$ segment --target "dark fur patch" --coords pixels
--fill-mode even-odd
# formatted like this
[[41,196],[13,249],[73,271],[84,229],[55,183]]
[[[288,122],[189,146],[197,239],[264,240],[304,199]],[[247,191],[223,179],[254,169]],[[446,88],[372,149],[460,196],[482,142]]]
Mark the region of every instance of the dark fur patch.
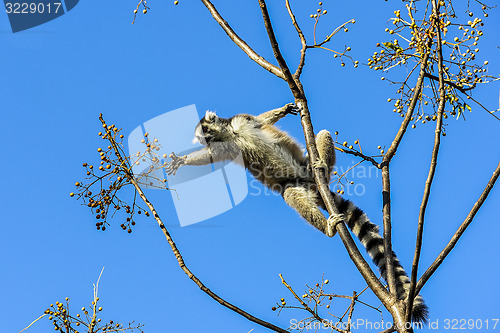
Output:
[[370,230],[371,232],[373,228],[373,224],[368,221],[365,221],[361,227],[357,236],[362,242]]
[[381,260],[384,258],[384,254],[382,252],[378,251],[374,257],[372,258],[373,262],[378,266],[376,267],[380,267],[379,265]]
[[351,219],[353,219],[355,221],[359,220],[359,219],[364,213],[360,208],[356,207],[355,207],[351,214]]

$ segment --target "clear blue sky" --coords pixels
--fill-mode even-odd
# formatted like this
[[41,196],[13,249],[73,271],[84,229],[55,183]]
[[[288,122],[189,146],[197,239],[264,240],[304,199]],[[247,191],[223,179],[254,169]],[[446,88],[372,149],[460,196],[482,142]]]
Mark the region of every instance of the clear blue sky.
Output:
[[[96,149],[100,144],[98,115],[101,111],[109,122],[122,127],[125,134],[151,118],[177,108],[195,103],[199,111],[210,109],[223,116],[244,113],[256,114],[292,101],[287,85],[253,63],[230,41],[199,1],[182,1],[175,7],[172,2],[150,1],[151,11],[130,25],[136,2],[82,2],[66,15],[33,29],[12,35],[5,12],[0,13],[1,108],[1,200],[3,209],[0,248],[0,275],[2,332],[18,332],[41,314],[49,304],[70,297],[73,310],[90,304],[93,285],[104,265],[100,288],[104,319],[145,323],[145,332],[267,332],[219,305],[198,289],[180,269],[154,220],[140,220],[131,236],[119,229],[119,221],[105,232],[96,231],[92,214],[68,195],[84,174],[81,164],[98,160]],[[149,193],[193,272],[214,292],[253,314],[286,328],[289,318],[302,318],[292,311],[277,316],[270,308],[282,297],[292,300],[278,277],[279,272],[300,292],[309,284],[319,282],[323,273],[331,282],[330,291],[347,295],[366,286],[348,257],[339,238],[329,239],[309,226],[277,196],[252,196],[230,211],[195,226],[180,228],[169,193],[156,191]],[[422,273],[449,240],[485,186],[500,157],[500,122],[475,106],[466,121],[449,119],[428,210],[421,264]],[[389,145],[401,121],[386,101],[396,91],[367,67],[342,66],[327,52],[311,50],[303,78],[316,130],[323,128],[340,132],[340,140],[352,141],[359,139],[366,154],[377,154],[377,145]],[[422,292],[430,308],[431,320],[460,319],[498,319],[500,231],[499,214],[500,191],[495,188],[462,240]],[[392,166],[393,230],[394,248],[406,269],[411,266],[418,212],[428,168],[433,137],[433,124],[409,131]],[[324,2],[328,12],[319,28],[319,37],[350,18],[357,19],[347,34],[341,33],[332,46],[341,51],[346,43],[352,47],[352,55],[362,63],[376,50],[375,43],[387,40],[384,30],[394,9],[402,9],[401,1],[378,1],[364,2]],[[256,1],[218,3],[218,9],[239,34],[268,60],[272,57]],[[500,11],[495,8],[487,19],[478,59],[489,60],[489,73],[499,75]],[[282,4],[270,2],[269,9],[286,59],[295,64],[300,45]],[[366,188],[363,195],[349,197],[379,225],[381,221],[381,174],[373,174],[370,178],[352,179]],[[478,88],[474,95],[490,109],[498,108],[499,86],[497,82]],[[299,5],[294,3],[299,22],[310,37],[315,0]],[[298,116],[282,120],[278,125],[303,142]],[[356,317],[377,321],[381,316],[358,305]],[[29,332],[46,332],[53,327],[46,318],[32,327]],[[339,153],[338,164],[344,169],[358,161]],[[362,300],[378,306],[377,300],[366,292]]]

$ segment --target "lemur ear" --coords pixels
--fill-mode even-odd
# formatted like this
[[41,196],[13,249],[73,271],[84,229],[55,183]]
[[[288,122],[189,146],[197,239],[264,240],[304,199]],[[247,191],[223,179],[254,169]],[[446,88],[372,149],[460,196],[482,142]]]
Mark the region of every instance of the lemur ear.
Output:
[[217,118],[217,114],[216,116],[215,112],[209,111],[207,110],[205,115],[205,119],[209,121],[214,119]]

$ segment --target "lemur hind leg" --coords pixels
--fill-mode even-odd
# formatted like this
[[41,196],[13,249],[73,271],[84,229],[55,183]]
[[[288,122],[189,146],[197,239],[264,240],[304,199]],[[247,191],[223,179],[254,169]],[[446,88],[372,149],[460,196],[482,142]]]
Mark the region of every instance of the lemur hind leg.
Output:
[[318,151],[320,159],[318,166],[323,167],[327,170],[325,171],[327,180],[329,182],[332,171],[336,161],[335,149],[333,140],[329,131],[325,130],[321,130],[316,136],[316,144]]
[[283,193],[283,197],[286,203],[297,211],[306,221],[329,237],[334,237],[336,230],[330,227],[326,218],[318,207],[318,205],[321,201],[315,188],[309,188],[302,186],[294,186],[292,187],[287,187]]

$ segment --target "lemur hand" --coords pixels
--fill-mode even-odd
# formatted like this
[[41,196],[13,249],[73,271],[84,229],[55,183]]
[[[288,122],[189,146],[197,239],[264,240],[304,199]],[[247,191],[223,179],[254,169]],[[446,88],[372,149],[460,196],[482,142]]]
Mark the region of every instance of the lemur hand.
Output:
[[285,111],[286,114],[291,114],[296,115],[300,113],[300,108],[293,103],[288,103],[283,107]]
[[187,156],[174,155],[176,154],[174,153],[173,153],[168,156],[172,159],[171,160],[167,165],[165,168],[168,175],[175,175],[177,171],[181,166],[187,164],[185,163]]

